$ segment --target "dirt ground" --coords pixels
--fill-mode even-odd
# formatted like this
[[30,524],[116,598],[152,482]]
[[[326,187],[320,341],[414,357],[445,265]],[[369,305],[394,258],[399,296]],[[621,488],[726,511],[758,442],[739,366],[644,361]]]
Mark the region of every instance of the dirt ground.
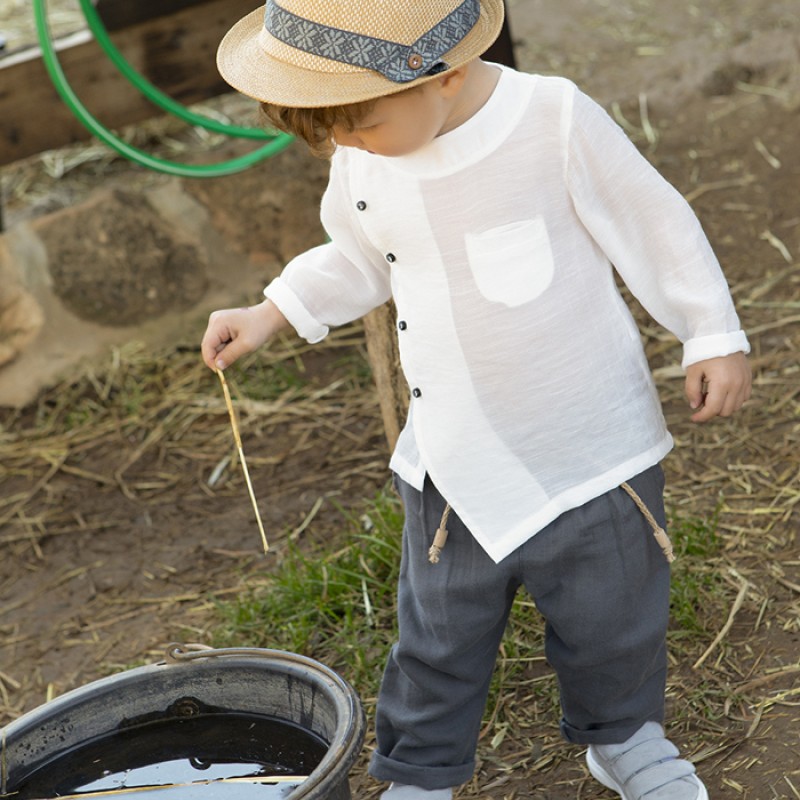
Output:
[[[754,349],[755,397],[737,420],[692,427],[682,401],[676,343],[639,314],[676,448],[666,461],[669,506],[693,517],[718,511],[730,612],[690,663],[674,662],[670,679],[671,733],[697,763],[712,798],[800,798],[800,556],[796,536],[800,490],[800,390],[797,355],[800,344],[800,55],[800,8],[796,0],[705,0],[695,3],[659,3],[649,0],[512,0],[508,5],[519,68],[572,78],[609,109],[658,168],[692,202],[721,260]],[[116,668],[159,658],[168,642],[207,636],[215,600],[240,591],[250,575],[263,567],[249,504],[235,481],[215,490],[207,480],[227,443],[202,441],[201,421],[209,408],[179,408],[184,391],[214,378],[197,372],[186,387],[164,384],[165,399],[154,411],[142,410],[136,430],[98,429],[93,440],[46,442],[34,433],[37,419],[68,395],[67,385],[46,391],[25,409],[0,415],[0,441],[17,440],[40,455],[39,465],[3,475],[0,538],[0,723]],[[268,530],[278,531],[278,555],[292,532],[318,543],[341,522],[336,502],[350,507],[385,484],[388,453],[373,389],[336,384],[340,362],[363,350],[357,329],[303,357],[308,378],[319,390],[306,415],[269,402],[249,409],[246,448]],[[320,236],[309,206],[325,181],[318,165],[292,154],[252,176],[181,187],[206,208],[235,209],[210,215],[208,225],[261,276]],[[460,795],[493,798],[602,798],[611,796],[588,777],[578,751],[557,743],[554,717],[552,736],[543,749],[529,746],[524,730],[510,731],[502,743],[482,739],[478,777]],[[77,202],[95,188],[126,187],[135,171],[116,161],[106,172],[53,182],[52,199],[15,200],[8,219],[20,220]],[[168,296],[142,303],[143,279],[122,285],[125,294],[103,300],[117,316],[137,307],[156,328]],[[699,693],[730,698],[707,717],[687,716],[685,699]],[[180,337],[182,358],[189,358],[202,329],[201,315],[185,315]],[[185,267],[185,250],[174,295],[209,292]],[[356,796],[375,797],[380,789],[358,769],[352,778]],[[165,443],[158,435],[160,424],[183,419],[183,438]],[[238,303],[239,289],[212,275],[213,291]],[[123,349],[122,366],[103,361],[124,387],[124,361],[138,356]],[[76,304],[93,291],[93,282],[74,283]],[[506,704],[528,702],[525,680]],[[310,172],[303,192],[291,183],[306,166]],[[98,362],[97,400],[109,399]]]

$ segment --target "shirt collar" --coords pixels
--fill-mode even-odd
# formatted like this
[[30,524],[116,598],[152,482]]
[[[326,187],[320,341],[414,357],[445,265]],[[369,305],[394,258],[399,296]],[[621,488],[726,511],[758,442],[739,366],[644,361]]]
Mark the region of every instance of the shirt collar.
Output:
[[456,128],[437,137],[426,146],[408,155],[396,157],[368,156],[380,159],[388,166],[425,177],[439,177],[455,172],[481,160],[500,145],[514,127],[527,105],[525,93],[532,91],[533,87],[527,76],[497,64],[501,70],[501,75],[489,99],[474,115]]

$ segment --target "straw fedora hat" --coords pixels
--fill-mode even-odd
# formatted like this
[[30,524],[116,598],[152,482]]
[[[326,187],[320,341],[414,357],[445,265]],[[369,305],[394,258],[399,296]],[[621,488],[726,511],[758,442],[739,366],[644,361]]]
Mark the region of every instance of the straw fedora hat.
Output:
[[395,93],[432,79],[439,73],[463,65],[485,52],[500,32],[504,13],[502,0],[302,0],[267,0],[266,5],[244,17],[226,34],[218,49],[217,64],[224,79],[237,90],[260,101],[291,107],[318,107],[344,105]]

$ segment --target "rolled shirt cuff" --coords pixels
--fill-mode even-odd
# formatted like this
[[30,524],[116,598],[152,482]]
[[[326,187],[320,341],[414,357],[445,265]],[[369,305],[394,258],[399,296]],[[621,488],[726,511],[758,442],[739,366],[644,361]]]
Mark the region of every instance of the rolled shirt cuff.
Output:
[[693,338],[684,343],[682,365],[684,369],[693,364],[708,359],[726,356],[736,352],[742,352],[746,354],[750,352],[750,346],[744,331],[739,330],[730,333],[705,336]]
[[271,282],[264,290],[264,296],[273,302],[300,336],[312,344],[320,341],[328,335],[329,327],[322,324],[313,317],[282,278],[278,277]]

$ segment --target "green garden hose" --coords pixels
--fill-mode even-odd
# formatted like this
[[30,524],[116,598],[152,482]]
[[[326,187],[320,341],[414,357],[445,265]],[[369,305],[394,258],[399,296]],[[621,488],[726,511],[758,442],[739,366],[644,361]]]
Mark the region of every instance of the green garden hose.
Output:
[[267,144],[250,153],[220,163],[205,165],[189,165],[158,158],[125,142],[103,125],[88,111],[69,84],[61,66],[50,36],[47,18],[46,0],[32,0],[38,40],[41,48],[43,61],[55,87],[64,102],[80,122],[96,137],[120,154],[138,164],[157,171],[182,177],[213,177],[232,174],[244,170],[284,149],[294,140],[287,134],[274,134],[258,129],[226,124],[192,112],[160,91],[134,70],[112,43],[90,0],[79,0],[91,31],[106,54],[124,76],[149,100],[159,107],[194,125],[241,138],[268,139]]
[[123,76],[149,100],[164,110],[191,124],[212,131],[236,137],[272,140],[276,135],[258,127],[244,127],[228,124],[193,112],[161,91],[132,68],[113,43],[91,0],[80,0],[80,5],[90,30],[98,44]]

